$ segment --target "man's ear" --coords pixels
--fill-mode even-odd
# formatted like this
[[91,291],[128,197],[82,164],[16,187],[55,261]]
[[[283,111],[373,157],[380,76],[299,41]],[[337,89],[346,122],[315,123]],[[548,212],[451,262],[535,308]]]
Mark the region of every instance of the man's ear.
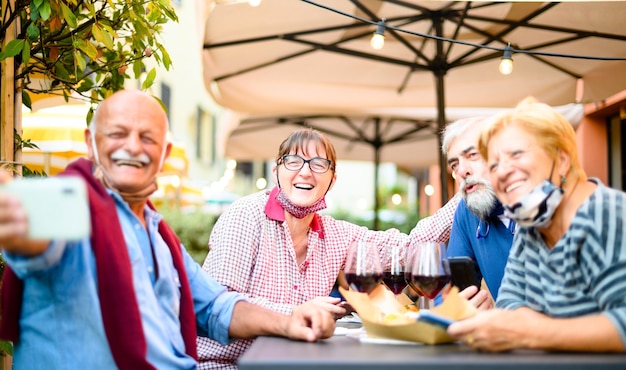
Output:
[[168,141],[167,142],[165,146],[165,152],[163,156],[162,157],[161,162],[159,167],[159,171],[162,171],[164,167],[165,163],[165,162],[170,155],[172,150],[173,146],[172,142]]
[[93,139],[93,137],[89,128],[88,128],[84,130],[84,139],[87,146],[87,149],[88,159],[92,161],[93,162],[95,158],[94,157],[94,153],[93,149],[96,143],[92,143]]

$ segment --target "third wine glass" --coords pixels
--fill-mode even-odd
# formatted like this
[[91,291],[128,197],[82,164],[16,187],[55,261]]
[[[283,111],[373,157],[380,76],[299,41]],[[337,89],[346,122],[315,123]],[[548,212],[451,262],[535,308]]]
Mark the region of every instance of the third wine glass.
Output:
[[433,307],[433,300],[450,280],[450,270],[446,252],[446,244],[438,242],[424,242],[416,244],[412,260],[410,284],[423,295],[430,300],[429,307]]

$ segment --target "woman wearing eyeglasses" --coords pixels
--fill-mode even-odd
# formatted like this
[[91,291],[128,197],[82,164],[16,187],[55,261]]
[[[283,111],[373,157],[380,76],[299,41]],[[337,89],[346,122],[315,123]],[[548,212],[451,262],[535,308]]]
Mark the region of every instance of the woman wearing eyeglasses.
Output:
[[[273,170],[276,186],[270,191],[265,190],[239,199],[219,218],[212,231],[210,239],[210,249],[203,266],[217,281],[231,289],[245,294],[251,302],[287,314],[303,305],[319,305],[339,317],[347,313],[338,298],[329,297],[339,272],[344,268],[349,243],[356,240],[370,241],[378,245],[383,265],[390,263],[384,247],[392,245],[408,245],[409,241],[447,239],[458,197],[454,198],[434,215],[421,221],[408,236],[395,229],[377,231],[316,213],[326,207],[325,196],[332,188],[337,178],[335,149],[329,140],[320,132],[310,129],[302,129],[294,132],[280,145]],[[235,361],[251,343],[251,340],[239,340],[225,347],[204,338],[198,338],[199,368],[211,368],[219,365],[235,367]]]

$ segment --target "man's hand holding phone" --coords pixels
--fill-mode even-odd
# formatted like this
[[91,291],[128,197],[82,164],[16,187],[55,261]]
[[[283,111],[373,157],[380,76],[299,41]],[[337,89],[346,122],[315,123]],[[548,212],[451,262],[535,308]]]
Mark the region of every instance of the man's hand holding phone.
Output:
[[0,171],[0,244],[6,251],[18,254],[29,255],[35,255],[43,252],[52,239],[69,240],[77,240],[89,236],[90,230],[89,208],[85,184],[80,179],[67,177],[43,178],[13,180],[11,174],[5,171]]

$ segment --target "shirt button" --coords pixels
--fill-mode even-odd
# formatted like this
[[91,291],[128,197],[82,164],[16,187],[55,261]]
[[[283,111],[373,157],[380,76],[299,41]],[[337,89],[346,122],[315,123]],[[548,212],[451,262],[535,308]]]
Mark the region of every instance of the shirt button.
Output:
[[147,270],[148,270],[149,273],[152,273],[153,271],[153,267],[152,266],[148,266]]
[[137,223],[138,224],[134,224],[136,225],[134,226],[136,230],[138,230],[142,227],[141,224]]

